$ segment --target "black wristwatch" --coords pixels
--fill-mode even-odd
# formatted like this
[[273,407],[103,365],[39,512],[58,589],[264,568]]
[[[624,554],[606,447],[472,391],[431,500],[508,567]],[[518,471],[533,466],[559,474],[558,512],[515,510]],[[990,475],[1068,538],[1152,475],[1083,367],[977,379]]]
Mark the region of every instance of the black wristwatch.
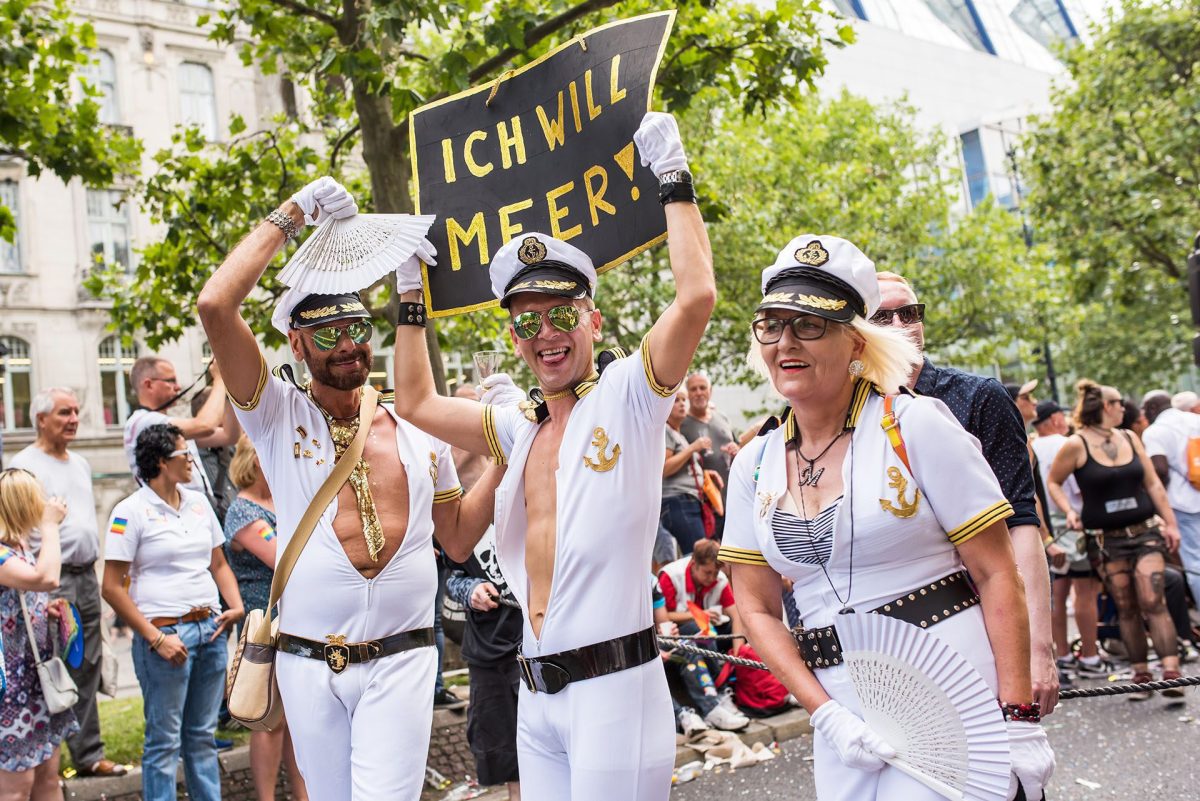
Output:
[[665,205],[672,202],[687,202],[696,203],[697,199],[691,174],[685,170],[672,170],[659,176],[660,180],[659,200],[661,204]]

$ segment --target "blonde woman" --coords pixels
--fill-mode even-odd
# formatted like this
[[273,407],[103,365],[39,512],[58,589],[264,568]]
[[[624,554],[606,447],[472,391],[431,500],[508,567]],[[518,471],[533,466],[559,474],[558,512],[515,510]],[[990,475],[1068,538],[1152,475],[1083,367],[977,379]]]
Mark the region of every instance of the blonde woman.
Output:
[[[246,611],[267,608],[277,552],[276,517],[272,495],[250,439],[243,434],[239,439],[229,467],[229,478],[240,491],[226,512],[224,523],[227,559],[237,580]],[[275,798],[277,780],[281,762],[286,763],[291,798],[295,801],[308,801],[305,784],[297,766],[287,726],[283,724],[270,732],[252,732],[250,742],[251,771],[258,801],[270,801]]]
[[[22,593],[37,640],[37,649],[44,657],[52,650],[58,627],[49,625],[61,607],[50,606],[49,592],[59,586],[61,557],[58,527],[66,515],[66,505],[57,498],[45,500],[39,481],[28,471],[17,468],[0,471],[0,629],[3,633],[3,655],[8,685],[0,704],[0,801],[61,801],[63,796],[58,780],[61,740],[78,729],[72,710],[52,715],[47,709],[37,674],[21,605]],[[35,561],[31,553],[30,534],[35,528],[40,532],[40,551]]]
[[[835,643],[838,613],[882,613],[918,625],[962,654],[989,684],[1008,723],[1012,756],[1011,794],[1023,786],[1028,798],[1038,798],[1054,767],[1030,681],[1029,630],[1022,587],[1004,520],[1013,512],[976,444],[939,401],[897,393],[920,355],[903,333],[869,324],[881,297],[873,263],[853,244],[837,237],[810,235],[794,239],[763,274],[763,297],[752,322],[751,358],[791,406],[780,424],[742,449],[731,468],[722,560],[731,564],[735,596],[751,645],[812,716],[817,796],[822,801],[889,799],[932,801],[941,797],[884,761],[897,752],[863,721],[857,696],[838,650],[802,654],[782,620],[781,596],[785,578],[793,581],[793,596],[807,633],[826,628],[821,644]],[[937,604],[937,613],[895,600],[937,585],[926,597]],[[964,575],[968,568],[979,594]]]

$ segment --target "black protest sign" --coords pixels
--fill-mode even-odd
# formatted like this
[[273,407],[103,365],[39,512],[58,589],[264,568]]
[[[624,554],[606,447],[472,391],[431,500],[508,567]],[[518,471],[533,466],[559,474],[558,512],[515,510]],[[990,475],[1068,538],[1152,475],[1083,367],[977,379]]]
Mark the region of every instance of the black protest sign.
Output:
[[488,262],[504,243],[525,232],[541,232],[570,242],[590,256],[600,273],[665,239],[665,217],[657,201],[658,181],[649,169],[641,166],[632,138],[650,104],[655,77],[676,12],[668,11],[615,22],[576,37],[541,58],[490,83],[419,108],[410,117],[410,135],[418,213],[438,215],[429,236],[437,250],[437,267],[425,271],[426,306],[432,318],[496,305],[488,274]]

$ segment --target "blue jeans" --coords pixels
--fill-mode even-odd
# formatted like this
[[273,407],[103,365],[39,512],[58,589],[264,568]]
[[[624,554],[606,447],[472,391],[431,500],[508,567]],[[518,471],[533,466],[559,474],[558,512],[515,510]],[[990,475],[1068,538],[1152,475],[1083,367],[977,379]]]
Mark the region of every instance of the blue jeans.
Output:
[[661,505],[660,522],[678,542],[682,556],[692,553],[695,543],[705,538],[704,527],[699,498],[689,495],[677,495],[662,498]]
[[132,648],[133,665],[142,691],[145,722],[142,789],[145,801],[176,801],[176,772],[181,750],[188,796],[195,801],[221,801],[220,771],[214,739],[219,708],[224,688],[227,648],[225,636],[209,642],[216,628],[216,615],[206,620],[160,629],[165,634],[179,636],[189,653],[183,666],[174,666],[151,650],[147,641],[135,633]]
[[1186,579],[1196,603],[1200,605],[1200,513],[1187,513],[1176,510],[1175,514],[1181,538],[1179,556],[1184,568]]

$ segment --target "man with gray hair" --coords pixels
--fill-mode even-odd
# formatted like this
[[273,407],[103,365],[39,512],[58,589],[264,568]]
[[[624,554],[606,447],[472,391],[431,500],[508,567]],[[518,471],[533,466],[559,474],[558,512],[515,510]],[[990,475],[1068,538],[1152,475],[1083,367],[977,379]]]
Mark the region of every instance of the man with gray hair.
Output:
[[[1196,393],[1180,393],[1169,399],[1164,390],[1154,390],[1143,397],[1143,411],[1151,425],[1142,433],[1143,443],[1158,476],[1166,489],[1168,502],[1175,514],[1181,539],[1179,553],[1193,597],[1200,601],[1200,490],[1191,483],[1189,476],[1189,440],[1200,437],[1200,415],[1192,413],[1195,406]],[[1184,398],[1182,406],[1179,401],[1181,395],[1191,395],[1191,399]]]
[[52,594],[73,603],[80,613],[85,652],[79,670],[69,670],[80,692],[74,708],[80,731],[65,739],[79,775],[123,775],[127,769],[107,759],[101,739],[96,697],[101,678],[101,601],[95,566],[99,553],[98,531],[91,468],[85,458],[67,448],[77,435],[79,419],[79,403],[73,390],[62,386],[39,391],[32,401],[30,415],[35,421],[37,436],[35,442],[18,453],[11,466],[24,469],[36,476],[47,496],[61,498],[68,509],[60,527],[62,566],[59,588]]
[[[725,484],[728,478],[730,466],[740,448],[729,420],[711,405],[712,384],[703,370],[690,373],[686,380],[688,403],[687,415],[680,425],[680,431],[689,444],[706,436],[712,445],[701,453],[702,468],[706,470],[713,470],[719,475],[722,501],[726,498]],[[724,515],[717,515],[714,536],[717,540],[722,537],[724,526]]]
[[1171,397],[1171,406],[1175,409],[1183,412],[1196,413],[1200,404],[1200,396],[1190,390],[1177,393]]

